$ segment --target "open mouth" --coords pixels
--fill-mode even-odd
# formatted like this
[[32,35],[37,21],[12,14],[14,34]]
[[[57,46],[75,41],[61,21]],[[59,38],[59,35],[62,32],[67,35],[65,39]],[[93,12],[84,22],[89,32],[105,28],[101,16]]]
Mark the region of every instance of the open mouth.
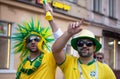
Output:
[[31,49],[35,49],[36,47],[36,45],[31,45]]

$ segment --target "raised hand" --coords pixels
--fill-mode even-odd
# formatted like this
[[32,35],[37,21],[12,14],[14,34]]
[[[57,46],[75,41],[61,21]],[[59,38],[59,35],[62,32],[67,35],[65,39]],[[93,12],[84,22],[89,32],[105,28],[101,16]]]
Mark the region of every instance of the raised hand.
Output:
[[81,31],[82,30],[80,26],[83,24],[84,20],[83,18],[81,21],[77,22],[73,22],[69,24],[67,32],[69,33],[67,34],[73,35]]
[[53,9],[51,7],[48,3],[44,4],[43,5],[45,12],[45,13],[49,11],[51,13],[53,13]]

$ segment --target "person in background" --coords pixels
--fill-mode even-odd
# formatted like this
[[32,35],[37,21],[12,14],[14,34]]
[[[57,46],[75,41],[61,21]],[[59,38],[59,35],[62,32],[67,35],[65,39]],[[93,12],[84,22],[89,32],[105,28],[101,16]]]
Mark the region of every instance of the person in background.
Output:
[[96,59],[102,63],[104,63],[104,54],[100,52],[96,52],[98,53],[95,53]]
[[[63,33],[63,35],[56,40],[53,45],[52,48],[53,55],[55,59],[58,66],[60,67],[64,74],[64,79],[110,79],[108,78],[112,79],[116,79],[116,78],[112,70],[109,66],[105,65],[104,64],[99,62],[95,60],[93,56],[94,54],[94,52],[98,52],[100,49],[102,45],[99,42],[95,37],[95,35],[90,31],[86,29],[81,29],[80,25],[81,26],[83,24],[84,20],[79,21],[81,22],[73,22],[68,25],[68,29]],[[75,57],[74,57],[63,52],[63,49],[68,41],[73,35],[77,34],[78,32],[79,34],[79,36],[75,38],[72,38],[71,43],[71,44],[73,48],[74,49],[78,52],[79,56],[79,58]]]

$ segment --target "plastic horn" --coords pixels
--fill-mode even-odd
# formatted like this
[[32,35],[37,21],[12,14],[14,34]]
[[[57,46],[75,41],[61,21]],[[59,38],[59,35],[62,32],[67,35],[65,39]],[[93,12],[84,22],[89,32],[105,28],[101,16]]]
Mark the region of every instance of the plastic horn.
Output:
[[[53,17],[49,11],[47,11],[46,14],[45,19],[48,20],[52,20],[53,18]],[[43,0],[44,5],[46,6],[47,2],[46,0]]]

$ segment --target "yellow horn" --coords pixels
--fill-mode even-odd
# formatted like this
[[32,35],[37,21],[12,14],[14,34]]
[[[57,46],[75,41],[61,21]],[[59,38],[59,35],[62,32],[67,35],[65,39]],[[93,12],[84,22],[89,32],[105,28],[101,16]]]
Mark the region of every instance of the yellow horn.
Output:
[[52,20],[53,18],[53,17],[49,11],[47,12],[46,13],[45,19],[48,20]]

